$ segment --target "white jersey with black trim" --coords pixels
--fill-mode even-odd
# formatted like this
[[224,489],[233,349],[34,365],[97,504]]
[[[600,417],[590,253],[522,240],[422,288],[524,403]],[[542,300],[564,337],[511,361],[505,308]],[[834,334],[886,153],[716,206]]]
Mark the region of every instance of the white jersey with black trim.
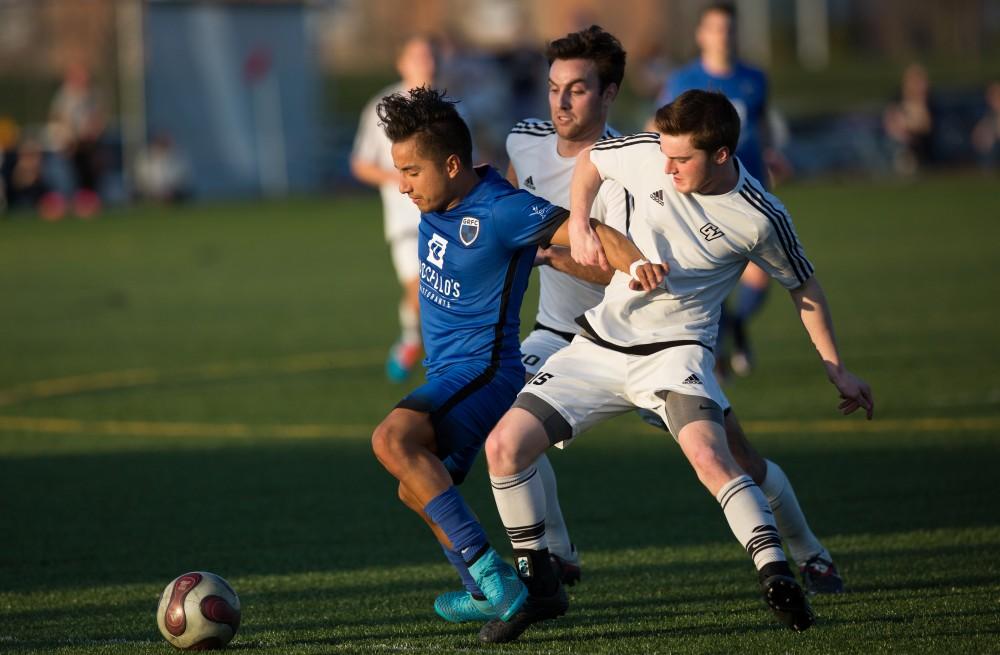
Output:
[[[507,137],[506,146],[508,157],[517,174],[518,186],[535,194],[556,205],[569,208],[570,184],[576,157],[562,157],[557,150],[557,135],[551,121],[527,119],[516,124]],[[548,266],[539,267],[540,291],[539,304],[536,321],[544,326],[563,332],[575,334],[581,331],[575,319],[600,302],[606,287],[579,279]],[[590,215],[623,233],[627,233],[630,210],[630,198],[622,186],[611,183],[602,186]],[[619,133],[606,126],[602,139],[617,137]]]
[[796,288],[813,276],[813,267],[807,258],[785,207],[738,163],[739,179],[732,191],[719,195],[683,194],[675,189],[672,177],[665,173],[666,157],[660,150],[658,133],[642,133],[597,143],[589,156],[604,180],[613,180],[628,188],[636,200],[628,235],[650,260],[670,266],[662,288],[646,293],[628,289],[629,276],[617,271],[601,303],[585,314],[586,330],[613,346],[625,347],[681,341],[697,341],[711,348],[715,345],[721,305],[738,280],[749,260],[760,266],[789,290]]
[[[394,166],[391,155],[391,142],[380,125],[380,120],[377,114],[376,107],[383,97],[396,93],[404,93],[408,91],[401,82],[385,88],[373,97],[366,105],[362,112],[354,142],[351,156],[376,165],[384,169],[393,170]],[[379,186],[383,206],[385,239],[390,242],[401,236],[417,235],[420,218],[420,213],[415,204],[405,195],[400,193],[398,183],[387,183]]]

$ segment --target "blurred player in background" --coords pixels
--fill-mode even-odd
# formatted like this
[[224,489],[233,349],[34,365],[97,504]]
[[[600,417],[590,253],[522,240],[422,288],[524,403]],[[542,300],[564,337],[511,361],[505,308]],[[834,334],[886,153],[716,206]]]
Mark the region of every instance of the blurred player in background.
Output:
[[[408,95],[394,94],[382,99],[376,109],[390,141],[393,163],[402,176],[398,187],[420,210],[418,253],[422,332],[426,340],[427,382],[400,401],[373,432],[372,447],[381,464],[399,481],[399,498],[427,522],[464,582],[468,593],[439,597],[434,609],[444,618],[454,621],[493,617],[507,621],[525,601],[528,592],[516,574],[489,545],[483,528],[457,491],[494,424],[510,406],[525,380],[519,345],[519,313],[538,245],[548,245],[551,239],[569,244],[564,222],[569,212],[525,191],[514,189],[494,168],[472,168],[472,141],[468,128],[451,102],[432,89],[414,88]],[[621,234],[599,224],[595,227],[613,265],[643,280],[641,287],[650,290],[663,279],[658,268],[642,261],[641,253]],[[554,598],[553,611],[565,611],[566,597]],[[546,554],[545,567],[552,567]]]
[[[578,154],[599,141],[619,134],[607,125],[607,116],[624,76],[626,54],[617,38],[596,25],[549,43],[545,53],[550,62],[549,81],[550,121],[528,119],[516,124],[507,139],[509,160],[508,179],[516,186],[526,189],[562,207],[569,203],[571,178]],[[550,356],[565,347],[582,331],[576,319],[601,301],[614,272],[575,263],[566,247],[552,246],[538,252],[540,291],[538,312],[534,329],[521,344],[522,360],[529,376],[536,374]],[[809,527],[790,482],[777,464],[762,457],[750,444],[735,413],[723,395],[727,440],[737,462],[761,487],[776,516],[778,527],[801,571],[807,590],[811,593],[839,593],[844,585],[830,554]],[[623,233],[629,232],[633,199],[619,183],[609,179],[600,187],[590,215]],[[544,529],[550,553],[561,570],[579,565],[575,551],[569,543],[560,507],[548,507]],[[543,482],[556,484],[547,458],[543,454],[536,467]],[[659,428],[667,428],[655,413],[642,410],[639,414]],[[556,498],[556,492],[547,490],[547,498]]]
[[[669,76],[657,102],[658,107],[671,102],[686,90],[697,89],[718,91],[726,95],[736,108],[741,120],[740,140],[736,152],[747,173],[761,183],[765,189],[769,187],[769,177],[764,155],[779,157],[770,149],[770,132],[768,126],[768,82],[766,73],[737,59],[736,12],[732,4],[716,2],[701,11],[695,37],[701,56]],[[763,305],[768,290],[769,276],[751,261],[741,278],[737,293],[735,310],[723,309],[722,332],[732,331],[733,350],[728,363],[734,373],[748,375],[753,362],[747,324]],[[723,337],[720,333],[720,347]]]
[[393,165],[390,151],[391,144],[380,126],[376,107],[383,97],[396,93],[405,93],[414,88],[433,84],[437,63],[434,43],[426,37],[414,37],[405,43],[397,60],[397,69],[401,77],[401,81],[382,90],[367,104],[362,113],[351,157],[351,171],[359,181],[379,189],[383,206],[385,237],[390,246],[393,264],[399,281],[403,288],[403,295],[399,305],[400,337],[390,350],[386,365],[387,376],[394,382],[403,382],[418,362],[422,351],[419,316],[419,291],[417,257],[417,243],[419,212],[413,203],[399,191],[400,175]]
[[[656,112],[658,134],[646,133],[599,142],[578,157],[571,186],[571,229],[574,259],[583,265],[602,265],[601,246],[590,232],[587,217],[603,180],[614,179],[636,195],[636,210],[629,231],[634,242],[670,268],[662,287],[640,296],[625,286],[626,279],[616,274],[601,303],[577,321],[584,331],[567,347],[555,354],[524,389],[487,439],[486,449],[495,500],[505,527],[519,536],[516,526],[544,525],[546,510],[544,491],[537,478],[533,460],[551,445],[571,439],[604,420],[642,406],[665,420],[703,485],[716,497],[734,534],[752,558],[766,602],[780,621],[794,630],[806,630],[814,621],[812,611],[786,560],[775,519],[763,492],[736,462],[727,445],[723,409],[727,402],[715,378],[713,352],[721,303],[751,258],[788,288],[804,325],[842,401],[838,407],[845,415],[863,407],[871,419],[873,403],[869,386],[845,368],[836,344],[827,302],[781,202],[761,189],[733,157],[741,121],[730,102],[722,94],[692,90]],[[547,567],[534,566],[528,601],[508,621],[488,621],[479,635],[487,643],[515,640],[532,623],[552,617],[548,599],[559,584]],[[545,553],[544,531],[512,541],[519,570]]]

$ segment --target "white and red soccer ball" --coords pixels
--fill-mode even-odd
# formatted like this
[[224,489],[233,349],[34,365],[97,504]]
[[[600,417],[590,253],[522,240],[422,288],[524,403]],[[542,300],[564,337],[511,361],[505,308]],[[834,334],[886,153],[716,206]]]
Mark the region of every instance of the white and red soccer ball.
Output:
[[189,572],[180,576],[167,585],[160,599],[157,614],[157,624],[162,635],[173,646],[182,650],[207,650],[225,647],[237,632],[241,618],[240,601],[232,587],[221,577],[209,572]]

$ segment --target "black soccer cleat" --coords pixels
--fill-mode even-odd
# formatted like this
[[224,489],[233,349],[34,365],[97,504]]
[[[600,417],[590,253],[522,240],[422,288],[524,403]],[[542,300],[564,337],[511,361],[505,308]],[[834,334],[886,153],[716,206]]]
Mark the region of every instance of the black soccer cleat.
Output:
[[566,560],[554,554],[550,554],[550,561],[556,577],[564,586],[573,586],[582,580],[582,570],[579,561],[572,561]]
[[801,587],[793,577],[779,574],[766,577],[761,583],[764,600],[780,623],[791,629],[800,632],[806,630],[815,623],[815,616]]
[[530,595],[518,611],[514,613],[508,621],[504,621],[498,618],[491,620],[484,625],[479,634],[480,641],[487,643],[504,643],[516,640],[530,625],[542,621],[556,618],[564,615],[568,609],[569,603],[567,594],[563,586],[559,585],[557,591],[550,596],[542,597]]
[[835,565],[830,561],[817,555],[811,558],[799,569],[807,594],[838,594],[844,592],[844,583]]

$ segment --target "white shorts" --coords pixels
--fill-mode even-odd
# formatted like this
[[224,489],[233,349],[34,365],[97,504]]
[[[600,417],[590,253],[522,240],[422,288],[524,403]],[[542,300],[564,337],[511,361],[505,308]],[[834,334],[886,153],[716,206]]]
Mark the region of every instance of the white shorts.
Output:
[[418,233],[406,233],[395,238],[389,242],[393,264],[399,281],[403,285],[418,278],[419,274]]
[[553,355],[521,392],[535,395],[560,413],[572,429],[572,437],[564,443],[602,421],[638,408],[644,408],[658,414],[670,428],[663,392],[668,391],[711,399],[723,409],[730,406],[714,375],[714,355],[706,348],[695,345],[674,346],[650,355],[629,355],[600,346],[579,335],[571,344]]
[[521,343],[522,362],[528,375],[535,375],[552,355],[568,346],[570,342],[561,336],[549,330],[543,329],[534,329]]

